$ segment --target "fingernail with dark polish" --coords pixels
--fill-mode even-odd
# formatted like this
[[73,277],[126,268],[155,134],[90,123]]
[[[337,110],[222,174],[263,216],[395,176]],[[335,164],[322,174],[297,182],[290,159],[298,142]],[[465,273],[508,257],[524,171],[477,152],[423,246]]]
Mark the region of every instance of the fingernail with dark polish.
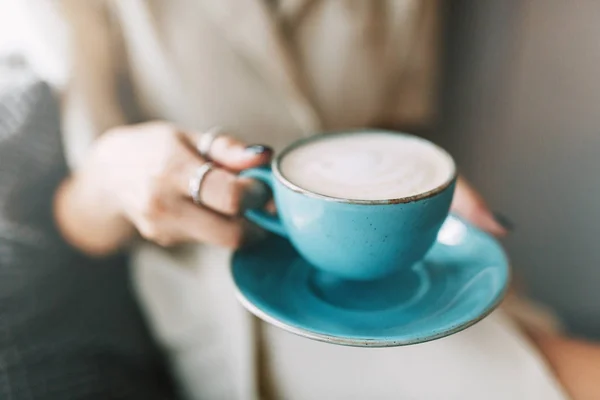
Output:
[[505,229],[509,232],[514,231],[515,227],[515,225],[505,216],[497,212],[494,212],[494,219]]
[[260,155],[264,154],[271,155],[273,154],[273,149],[270,147],[265,145],[259,144],[253,144],[255,145],[250,145],[245,148],[246,151],[252,154],[256,155]]
[[253,180],[251,184],[247,187],[243,194],[240,204],[242,211],[250,209],[258,209],[264,207],[271,197],[271,191],[269,187],[263,182],[257,180]]

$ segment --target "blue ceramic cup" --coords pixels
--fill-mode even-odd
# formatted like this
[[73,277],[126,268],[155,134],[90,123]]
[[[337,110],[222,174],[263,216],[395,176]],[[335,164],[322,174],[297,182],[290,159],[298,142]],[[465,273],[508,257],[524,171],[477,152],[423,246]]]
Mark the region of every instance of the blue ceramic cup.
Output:
[[[338,278],[352,280],[376,280],[409,267],[423,258],[436,239],[437,234],[448,214],[456,181],[456,168],[448,173],[450,177],[444,184],[428,192],[405,198],[382,200],[355,200],[329,197],[303,189],[287,179],[280,170],[281,161],[289,152],[310,142],[323,139],[329,135],[319,135],[292,143],[274,159],[270,167],[245,170],[240,175],[261,180],[272,188],[279,216],[274,216],[261,210],[250,210],[245,213],[247,218],[267,230],[288,238],[300,254],[315,267]],[[334,134],[352,135],[352,132]]]

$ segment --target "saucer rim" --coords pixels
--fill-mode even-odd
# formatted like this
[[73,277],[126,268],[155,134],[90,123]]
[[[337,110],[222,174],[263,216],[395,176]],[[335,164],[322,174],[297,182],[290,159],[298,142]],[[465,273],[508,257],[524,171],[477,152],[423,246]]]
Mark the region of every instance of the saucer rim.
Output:
[[[412,345],[428,342],[447,337],[462,331],[476,324],[484,319],[497,309],[507,295],[512,279],[512,272],[508,263],[506,264],[507,276],[506,283],[501,291],[499,291],[494,300],[487,306],[483,312],[476,317],[450,328],[431,335],[408,339],[367,339],[351,338],[320,333],[288,324],[270,315],[256,306],[242,293],[237,284],[234,284],[235,296],[244,308],[260,319],[276,327],[296,335],[321,342],[351,347],[378,348],[396,347]],[[233,274],[233,263],[231,263],[230,269]]]
[[425,334],[421,336],[402,339],[392,337],[386,338],[362,338],[333,335],[317,332],[285,322],[261,309],[245,296],[237,282],[234,267],[236,254],[233,254],[229,267],[236,298],[244,308],[261,320],[293,334],[326,343],[352,347],[381,348],[405,346],[424,343],[443,338],[465,330],[483,320],[499,307],[506,297],[510,289],[513,276],[511,265],[503,248],[492,235],[476,227],[458,215],[450,213],[448,217],[458,220],[468,228],[485,237],[492,240],[499,248],[503,257],[502,269],[506,272],[503,286],[477,316],[468,319],[462,323],[457,324],[432,334]]

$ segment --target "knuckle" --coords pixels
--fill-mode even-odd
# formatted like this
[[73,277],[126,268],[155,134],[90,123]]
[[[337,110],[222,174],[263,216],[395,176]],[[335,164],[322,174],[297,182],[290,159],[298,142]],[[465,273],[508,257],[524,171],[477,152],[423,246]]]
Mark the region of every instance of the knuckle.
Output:
[[160,232],[158,225],[150,221],[144,220],[139,223],[137,227],[140,234],[143,238],[152,241],[156,241],[160,236],[159,232]]
[[172,246],[175,242],[172,236],[163,230],[160,225],[152,222],[147,221],[142,223],[138,226],[138,230],[141,236],[145,239],[152,242],[164,247]]
[[160,158],[154,164],[150,173],[151,182],[150,183],[150,189],[155,192],[160,192],[164,187],[168,187],[175,177],[184,168],[181,161],[177,161],[182,158],[177,156],[177,152],[172,149],[168,143],[163,147],[164,152]]
[[156,121],[154,122],[149,122],[147,126],[148,130],[152,133],[160,144],[163,154],[170,154],[179,142],[179,132],[177,128],[169,123],[162,121]]
[[206,181],[203,185],[202,192],[208,204],[214,209],[222,213],[229,215],[236,215],[239,209],[240,202],[243,194],[243,188],[239,185],[238,180],[233,174],[217,168],[209,173],[206,177]]
[[228,233],[227,235],[223,237],[223,241],[222,245],[228,248],[233,249],[238,249],[243,245],[244,241],[244,229],[240,223],[236,223]]
[[238,140],[231,136],[227,135],[221,135],[215,141],[211,147],[211,151],[218,154],[222,157],[226,157],[231,156],[231,153],[239,144]]
[[233,137],[229,135],[223,135],[222,138],[222,142],[224,148],[229,149],[237,144],[237,140]]
[[160,195],[160,191],[153,185],[150,192],[142,203],[141,212],[142,216],[147,220],[151,221],[155,221],[159,219],[164,215],[167,210],[167,207],[165,202]]
[[152,171],[150,177],[149,176],[148,191],[149,201],[155,203],[160,202],[164,192],[168,185],[171,179],[172,174],[168,165],[158,165],[156,169]]
[[228,213],[232,214],[236,214],[240,211],[242,200],[244,195],[245,189],[244,185],[235,179],[232,179],[227,185],[228,187],[226,192],[227,194],[224,200],[224,207]]
[[227,246],[232,249],[237,249],[241,247],[243,245],[244,241],[244,237],[243,230],[240,228],[233,230],[228,240]]
[[164,247],[168,247],[173,246],[177,242],[172,236],[168,235],[160,235],[154,239],[154,242],[158,244],[159,246]]
[[160,141],[160,145],[162,149],[163,159],[162,165],[166,165],[171,162],[180,154],[182,146],[179,139],[174,132],[166,131],[161,134]]

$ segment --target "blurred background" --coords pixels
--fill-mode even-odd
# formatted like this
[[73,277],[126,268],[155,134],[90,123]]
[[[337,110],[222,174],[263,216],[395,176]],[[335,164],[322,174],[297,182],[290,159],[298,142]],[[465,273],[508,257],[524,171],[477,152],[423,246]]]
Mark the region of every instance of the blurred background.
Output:
[[[600,62],[600,3],[592,1],[534,0],[481,1],[475,0],[457,0],[447,3],[448,21],[445,34],[447,42],[442,114],[435,138],[456,156],[463,171],[496,209],[509,217],[516,224],[516,230],[506,243],[515,267],[532,296],[558,311],[574,333],[600,339],[600,226],[600,210],[596,206],[600,200],[600,133],[600,79],[597,74]],[[11,24],[19,24],[18,15],[0,15],[0,37],[10,40],[27,40],[10,36]]]
[[449,2],[447,72],[443,103],[444,114],[438,129],[438,140],[456,156],[464,172],[491,202],[493,207],[510,217],[517,227],[506,243],[514,266],[533,296],[557,310],[574,333],[600,339],[600,208],[600,130],[600,80],[598,76],[600,61],[600,3],[592,1],[535,0],[483,2],[475,0]]

